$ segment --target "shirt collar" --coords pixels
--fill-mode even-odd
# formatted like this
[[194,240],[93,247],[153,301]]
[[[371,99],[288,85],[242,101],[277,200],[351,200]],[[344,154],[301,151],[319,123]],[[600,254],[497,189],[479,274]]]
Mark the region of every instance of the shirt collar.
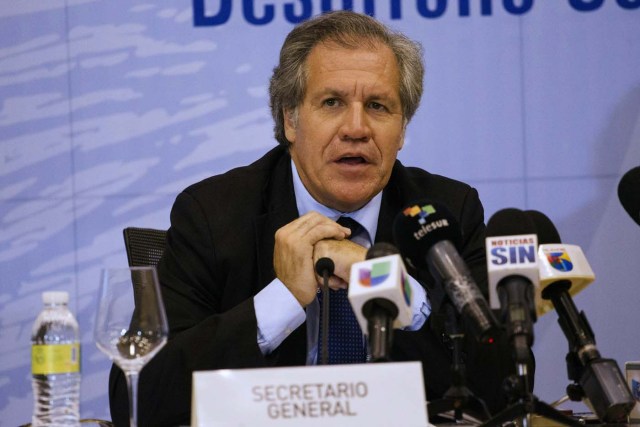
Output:
[[377,226],[382,196],[382,191],[375,195],[368,203],[358,210],[351,212],[341,212],[323,205],[313,198],[300,179],[295,163],[291,159],[294,192],[299,215],[301,216],[311,211],[315,211],[335,221],[342,216],[346,216],[353,219],[363,226],[368,233],[371,242],[374,242],[377,230]]

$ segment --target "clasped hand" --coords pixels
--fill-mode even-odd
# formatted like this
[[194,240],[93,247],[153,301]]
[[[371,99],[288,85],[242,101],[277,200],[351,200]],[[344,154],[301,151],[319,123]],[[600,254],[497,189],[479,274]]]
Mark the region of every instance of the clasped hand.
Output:
[[301,305],[305,307],[311,303],[316,296],[318,286],[322,284],[322,278],[315,273],[315,264],[317,260],[323,257],[331,258],[335,265],[334,273],[329,279],[329,286],[333,289],[347,288],[352,263],[364,260],[366,255],[366,249],[348,240],[350,233],[349,229],[316,212],[311,211],[279,229],[275,235],[274,260],[274,268],[276,275],[291,292]]

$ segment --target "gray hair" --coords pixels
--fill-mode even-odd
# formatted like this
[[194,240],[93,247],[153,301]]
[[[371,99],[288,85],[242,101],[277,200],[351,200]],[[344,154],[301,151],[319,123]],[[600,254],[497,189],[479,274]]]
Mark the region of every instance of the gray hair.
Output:
[[286,139],[284,124],[284,110],[294,112],[302,102],[305,94],[307,79],[306,60],[312,49],[320,43],[330,41],[346,48],[375,47],[376,43],[382,43],[388,46],[394,54],[398,63],[400,76],[399,93],[405,125],[409,122],[418,108],[423,90],[424,68],[421,45],[402,34],[391,30],[380,22],[369,16],[348,11],[337,11],[317,16],[295,27],[287,36],[280,52],[279,64],[274,68],[270,83],[270,106],[275,125],[274,129],[275,137],[279,143],[287,146],[291,143]]

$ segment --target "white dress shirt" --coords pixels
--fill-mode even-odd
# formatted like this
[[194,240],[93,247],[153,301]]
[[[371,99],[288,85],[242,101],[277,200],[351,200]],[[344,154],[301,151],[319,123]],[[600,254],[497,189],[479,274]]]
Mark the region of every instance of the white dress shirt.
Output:
[[[279,279],[277,277],[254,297],[254,304],[258,327],[258,343],[263,354],[268,354],[278,347],[284,339],[306,320],[308,343],[307,364],[316,364],[317,358],[319,305],[317,299],[312,302],[305,311],[290,291]],[[298,213],[301,216],[311,211],[315,211],[333,220],[337,220],[341,216],[348,216],[355,220],[364,227],[367,233],[362,233],[354,242],[368,248],[375,239],[382,194],[378,194],[362,208],[354,212],[344,213],[320,204],[312,197],[304,186],[298,174],[295,164],[291,161],[294,191]],[[424,288],[414,279],[410,276],[410,282],[414,297],[412,303],[413,316],[412,324],[405,329],[416,330],[422,327],[430,313],[430,306]]]

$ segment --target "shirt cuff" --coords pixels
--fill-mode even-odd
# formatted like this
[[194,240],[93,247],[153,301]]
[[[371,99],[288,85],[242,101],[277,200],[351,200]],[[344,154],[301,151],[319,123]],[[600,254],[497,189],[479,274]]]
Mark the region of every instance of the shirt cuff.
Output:
[[257,342],[264,356],[269,354],[273,351],[298,327],[305,321],[306,317],[305,312],[297,300],[289,290],[277,277],[254,297],[254,305],[258,327],[257,334]]
[[410,284],[414,297],[411,306],[413,315],[412,318],[412,324],[404,328],[404,330],[416,331],[422,328],[431,312],[431,307],[424,287],[416,280],[412,277],[408,275]]

